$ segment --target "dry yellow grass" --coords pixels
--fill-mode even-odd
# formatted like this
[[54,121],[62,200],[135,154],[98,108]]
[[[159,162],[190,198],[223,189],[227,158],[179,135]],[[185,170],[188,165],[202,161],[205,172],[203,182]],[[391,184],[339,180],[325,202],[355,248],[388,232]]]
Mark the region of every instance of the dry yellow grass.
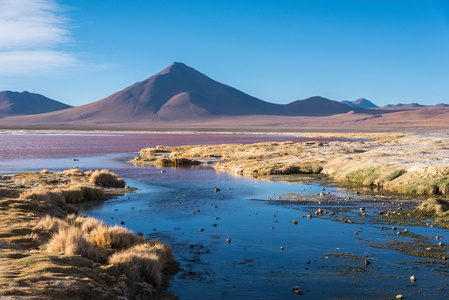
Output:
[[137,236],[131,231],[125,228],[118,226],[108,227],[104,225],[100,225],[92,229],[89,233],[88,240],[93,244],[98,247],[103,248],[122,249],[126,249],[131,247],[137,244],[145,242],[145,240],[143,237]]
[[46,232],[53,233],[58,231],[59,229],[67,226],[67,222],[57,217],[49,216],[51,215],[46,215],[45,217],[38,221],[38,222],[34,228],[35,231],[42,232]]
[[174,261],[173,258],[170,246],[162,244],[158,241],[153,241],[149,243],[140,244],[126,250],[113,254],[109,259],[109,263],[115,265],[122,272],[132,279],[138,281],[145,281],[160,286],[162,282],[163,271],[168,265]]
[[80,255],[87,258],[93,259],[98,256],[98,252],[88,240],[80,229],[74,226],[64,227],[59,229],[57,233],[55,233],[49,242],[47,246],[47,251],[50,253],[58,254],[62,253],[66,255]]
[[83,171],[78,168],[70,168],[72,169],[65,170],[61,173],[67,176],[83,176],[85,175]]
[[89,181],[94,184],[96,185],[108,187],[125,187],[125,183],[124,180],[114,173],[107,170],[102,170],[100,171],[96,170],[90,174],[90,178]]

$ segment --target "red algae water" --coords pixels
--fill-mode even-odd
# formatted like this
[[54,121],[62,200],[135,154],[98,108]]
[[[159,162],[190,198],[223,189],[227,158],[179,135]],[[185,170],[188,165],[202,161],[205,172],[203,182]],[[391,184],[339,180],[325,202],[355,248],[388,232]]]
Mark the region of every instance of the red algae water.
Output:
[[299,142],[323,140],[332,141],[342,139],[324,139],[300,137],[295,136],[235,134],[214,134],[152,133],[128,133],[110,132],[104,133],[100,132],[96,133],[86,132],[17,132],[7,131],[0,135],[0,160],[9,159],[46,158],[82,157],[102,154],[138,152],[142,149],[148,147],[154,147],[158,145],[170,146],[174,146],[198,144],[213,144],[240,143],[244,144],[262,142],[275,142],[288,141]]

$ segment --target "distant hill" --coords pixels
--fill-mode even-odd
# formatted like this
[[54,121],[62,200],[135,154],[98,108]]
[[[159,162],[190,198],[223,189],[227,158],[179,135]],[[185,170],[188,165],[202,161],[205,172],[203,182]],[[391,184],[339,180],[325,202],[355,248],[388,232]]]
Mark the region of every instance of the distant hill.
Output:
[[354,110],[354,108],[343,103],[342,103],[317,96],[316,96],[301,100],[295,101],[289,104],[285,105],[285,115],[294,116],[328,116],[338,114],[342,114],[347,113]]
[[427,106],[416,103],[412,103],[406,104],[398,103],[400,104],[394,104],[396,105],[391,104],[384,106],[384,108],[393,109],[401,110],[406,109],[415,109],[427,107]]
[[355,108],[377,108],[379,107],[370,101],[364,98],[360,98],[354,101],[349,101],[345,100],[340,102]]
[[38,114],[62,110],[73,107],[57,101],[56,101],[39,94],[31,93],[25,91],[23,92],[1,91],[0,94],[0,116],[4,117],[6,116],[23,115]]

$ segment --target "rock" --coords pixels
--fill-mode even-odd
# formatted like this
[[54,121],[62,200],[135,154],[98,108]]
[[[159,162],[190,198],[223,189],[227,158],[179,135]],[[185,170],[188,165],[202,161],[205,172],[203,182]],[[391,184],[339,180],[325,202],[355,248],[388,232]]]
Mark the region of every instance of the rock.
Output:
[[284,247],[281,247],[282,252],[284,249]]
[[307,218],[310,219],[313,217],[309,214],[308,216],[307,214]]
[[363,207],[362,207],[359,209],[361,213],[364,213],[365,212],[365,208]]
[[129,185],[126,185],[125,188],[127,190],[129,190],[130,189]]
[[229,238],[226,240],[228,244],[231,243],[231,239]]
[[355,231],[354,234],[357,235],[358,235],[358,231]]
[[435,237],[437,241],[438,240],[439,240],[440,237],[438,235]]
[[323,197],[325,195],[322,191],[319,195],[319,196]]
[[202,228],[200,228],[199,231],[202,232],[205,230]]
[[309,260],[305,262],[307,263],[305,264],[310,264],[312,262]]
[[293,220],[292,222],[294,225],[298,224],[298,221],[297,220]]
[[365,260],[365,265],[367,266],[371,264],[372,263],[368,260]]
[[410,278],[410,280],[412,283],[416,282],[416,278],[413,274]]
[[445,245],[443,242],[440,242],[437,244],[441,247]]
[[125,225],[125,222],[123,221],[122,220],[120,224],[122,225]]
[[220,189],[216,187],[214,188],[215,192],[219,192],[220,190]]
[[395,298],[398,299],[404,299],[403,295],[402,294],[398,294],[398,296],[397,294]]
[[292,288],[292,292],[298,295],[303,295],[303,291],[299,286],[295,286],[293,287]]
[[217,224],[214,224],[211,226],[216,227],[217,227]]

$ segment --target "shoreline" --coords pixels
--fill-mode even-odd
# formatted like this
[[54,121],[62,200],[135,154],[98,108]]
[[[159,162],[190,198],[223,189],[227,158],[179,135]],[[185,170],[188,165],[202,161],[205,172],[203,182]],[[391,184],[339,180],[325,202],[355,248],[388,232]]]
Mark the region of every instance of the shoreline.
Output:
[[[37,297],[41,299],[52,299],[64,297],[107,299],[132,296],[151,297],[166,284],[165,269],[175,268],[170,246],[155,240],[149,240],[121,226],[107,226],[101,221],[91,218],[77,216],[78,208],[84,205],[103,202],[120,195],[133,192],[122,179],[113,173],[105,171],[84,172],[78,169],[70,169],[65,171],[52,173],[47,171],[21,173],[0,176],[0,203],[2,222],[0,229],[0,297]],[[141,268],[130,272],[130,268],[135,266],[128,263],[138,254],[141,260]],[[145,272],[147,268],[154,269],[150,275]],[[152,255],[150,260],[141,259],[148,255]]]

